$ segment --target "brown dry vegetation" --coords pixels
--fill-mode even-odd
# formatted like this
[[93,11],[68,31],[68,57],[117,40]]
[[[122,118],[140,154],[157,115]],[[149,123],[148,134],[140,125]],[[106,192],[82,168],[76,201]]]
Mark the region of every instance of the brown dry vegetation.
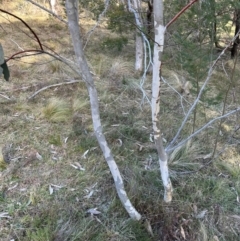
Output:
[[[142,96],[138,79],[133,70],[134,54],[133,42],[129,41],[122,52],[113,51],[102,47],[102,38],[114,35],[101,26],[91,36],[86,49],[86,53],[99,93],[101,116],[106,136],[125,181],[127,191],[134,205],[144,218],[142,223],[132,222],[125,212],[118,199],[111,176],[94,136],[89,107],[88,93],[83,82],[69,67],[47,55],[36,55],[9,61],[11,80],[8,84],[2,80],[0,96],[0,121],[2,155],[0,165],[0,241],[39,241],[95,241],[146,241],[154,240],[165,241],[182,240],[195,241],[240,240],[240,163],[239,159],[240,145],[239,115],[230,117],[222,124],[216,160],[209,163],[216,135],[217,124],[211,125],[208,129],[186,145],[174,151],[170,157],[170,166],[173,183],[175,187],[173,201],[170,205],[163,202],[163,192],[155,148],[150,140],[151,128],[150,108],[146,100],[141,106]],[[2,1],[2,8],[24,19],[34,30],[46,48],[74,61],[73,52],[67,26],[23,0],[17,1]],[[37,49],[38,45],[29,32],[19,21],[1,12],[1,41],[7,58],[22,49]],[[214,75],[204,100],[198,105],[196,125],[197,128],[207,121],[221,113],[222,101],[228,82],[221,63]],[[188,109],[189,103],[179,101],[179,96],[164,84],[162,93],[161,118],[164,138],[168,141],[172,139],[183,117],[182,105]],[[237,71],[234,89],[231,90],[227,103],[227,110],[235,109],[240,100],[237,94],[240,90],[239,74]],[[70,81],[79,79],[79,83],[66,84],[49,88],[41,92],[29,101],[28,98],[42,87]],[[86,34],[94,23],[89,19],[82,18],[82,33]],[[193,118],[191,118],[182,134],[182,138],[192,132]],[[165,66],[162,74],[173,83],[172,71]],[[150,98],[150,76],[144,86]],[[92,216],[87,210],[96,208],[102,213]],[[179,77],[189,78],[187,73],[174,70]],[[187,99],[191,104],[196,90],[193,86],[192,96]],[[226,64],[226,71],[231,74],[231,65]],[[151,224],[153,235],[148,231]]]

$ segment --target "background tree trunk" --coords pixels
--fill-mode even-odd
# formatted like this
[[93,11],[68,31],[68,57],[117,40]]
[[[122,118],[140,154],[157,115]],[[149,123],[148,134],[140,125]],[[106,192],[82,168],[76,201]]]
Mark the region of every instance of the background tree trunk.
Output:
[[49,0],[50,7],[53,13],[57,15],[58,14],[57,9],[57,0]]
[[[239,33],[238,32],[240,28],[240,9],[236,9],[235,12],[235,35]],[[238,35],[234,42],[233,46],[231,50],[231,58],[234,58],[237,54],[237,50],[239,42],[239,37]]]
[[143,22],[140,13],[140,4],[139,0],[128,0],[128,5],[129,11],[133,13],[135,17],[136,24],[138,28],[136,29],[136,33],[135,52],[135,70],[138,71],[143,71],[143,61],[144,57],[143,44],[143,40],[142,33],[138,30],[143,28]]
[[70,32],[78,66],[82,73],[82,78],[86,83],[90,99],[92,119],[95,133],[97,139],[106,161],[112,174],[114,180],[118,195],[124,207],[132,219],[136,220],[140,220],[141,216],[136,210],[131,203],[125,191],[124,184],[117,165],[108,146],[107,142],[103,133],[100,119],[98,98],[97,91],[85,57],[82,44],[78,23],[78,15],[77,0],[66,0],[66,8],[68,19],[69,30]]

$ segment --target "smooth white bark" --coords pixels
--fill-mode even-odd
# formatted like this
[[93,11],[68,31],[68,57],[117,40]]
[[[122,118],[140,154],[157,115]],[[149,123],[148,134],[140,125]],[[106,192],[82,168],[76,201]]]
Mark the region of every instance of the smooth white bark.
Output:
[[95,87],[94,82],[84,55],[82,43],[78,23],[77,0],[66,0],[66,8],[67,12],[69,29],[72,39],[74,49],[78,66],[81,70],[83,79],[86,83],[89,94],[91,107],[92,118],[95,134],[105,159],[106,160],[114,180],[117,192],[120,199],[124,207],[128,213],[131,218],[135,220],[140,220],[141,216],[136,210],[130,201],[126,193],[124,186],[123,180],[121,176],[117,165],[112,155],[110,148],[109,148],[102,129],[100,118],[98,98],[97,91]]
[[143,48],[144,43],[142,33],[138,30],[143,28],[143,22],[140,14],[140,4],[139,0],[128,0],[128,5],[129,11],[133,13],[135,17],[135,21],[138,28],[136,29],[135,52],[135,70],[138,71],[143,71],[143,67],[144,51],[144,46]]
[[57,0],[49,0],[49,2],[52,12],[57,15],[58,14],[57,9]]
[[151,104],[152,110],[152,118],[154,138],[158,154],[161,175],[164,187],[164,198],[165,202],[170,202],[172,199],[172,186],[169,175],[168,166],[168,157],[163,145],[161,133],[160,128],[160,121],[159,117],[160,107],[160,87],[161,89],[160,75],[161,61],[163,49],[165,28],[163,25],[163,0],[154,0],[154,24],[155,38],[153,58],[153,65],[152,88],[152,100]]
[[139,71],[143,71],[143,56],[144,58],[143,49],[143,41],[142,37],[139,32],[136,33],[135,48],[136,48],[135,53],[135,70],[141,72]]

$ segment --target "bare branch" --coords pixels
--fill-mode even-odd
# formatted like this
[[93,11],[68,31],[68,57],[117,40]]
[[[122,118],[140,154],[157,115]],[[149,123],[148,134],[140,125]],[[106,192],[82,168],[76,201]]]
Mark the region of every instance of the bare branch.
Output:
[[183,14],[187,9],[191,7],[191,5],[198,1],[199,0],[193,0],[187,4],[181,11],[174,16],[174,18],[172,18],[170,22],[166,25],[166,29],[175,21],[179,18],[179,16]]
[[195,132],[189,136],[184,140],[179,143],[175,146],[171,148],[172,147],[168,147],[167,151],[170,152],[179,147],[183,145],[189,140],[191,139],[205,129],[210,125],[215,122],[215,121],[220,120],[227,117],[240,111],[240,108],[238,108],[234,110],[229,112],[226,114],[218,117],[210,121],[202,127]]
[[55,17],[64,23],[67,24],[67,21],[66,21],[60,17],[59,16],[48,9],[37,3],[31,0],[25,0],[33,4],[34,5],[35,5],[41,9],[47,12]]
[[[144,85],[147,73],[148,70],[153,63],[152,60],[152,52],[151,48],[150,43],[146,35],[142,30],[143,29],[143,25],[141,21],[141,16],[140,16],[138,11],[135,8],[133,3],[131,2],[133,1],[128,0],[128,5],[129,11],[133,13],[135,17],[136,24],[129,22],[135,26],[141,35],[143,40],[144,54],[144,71],[142,76],[140,80],[139,86],[138,86],[142,92],[143,95],[140,106],[144,103],[145,97],[150,105],[151,105],[151,102],[147,96],[144,89]],[[151,38],[151,39],[155,44],[155,40]],[[147,55],[147,49],[148,51],[148,56]],[[147,58],[148,58],[148,62],[147,63]]]
[[37,35],[33,30],[24,20],[17,16],[9,12],[2,9],[0,9],[1,12],[5,13],[14,17],[21,21],[32,33],[35,37],[39,45],[41,50],[43,51],[43,48],[41,43]]
[[35,97],[35,96],[41,92],[50,88],[60,86],[70,84],[79,83],[82,81],[77,80],[73,80],[69,82],[64,82],[51,85],[47,86],[44,87],[34,93],[34,94],[27,98],[29,100],[30,100]]
[[24,51],[24,49],[18,45],[19,44],[12,39],[10,39],[11,41],[17,45],[17,47],[23,51]]
[[217,63],[221,58],[224,54],[225,52],[229,47],[235,40],[239,34],[240,33],[240,29],[238,33],[235,37],[234,37],[230,43],[225,47],[218,57],[213,63],[211,67],[209,68],[208,75],[204,83],[201,88],[197,97],[193,104],[186,115],[177,133],[173,139],[170,143],[166,148],[166,151],[169,152],[169,151],[174,149],[173,146],[179,136],[187,121],[187,120],[194,109],[198,103],[206,86],[210,80],[211,77],[213,73],[214,68]]
[[105,7],[103,11],[99,16],[98,20],[94,27],[88,32],[88,36],[85,44],[83,49],[85,49],[87,45],[92,34],[97,27],[104,16],[108,9],[110,0],[105,0]]
[[10,97],[0,93],[0,96],[8,100],[12,100]]
[[170,84],[161,76],[162,81],[170,87],[173,91],[179,95],[181,102],[181,106],[183,110],[184,114],[185,115],[186,115],[185,110],[183,104],[183,100],[190,105],[192,104],[188,101],[187,101],[186,97],[185,99],[181,93],[180,93]]

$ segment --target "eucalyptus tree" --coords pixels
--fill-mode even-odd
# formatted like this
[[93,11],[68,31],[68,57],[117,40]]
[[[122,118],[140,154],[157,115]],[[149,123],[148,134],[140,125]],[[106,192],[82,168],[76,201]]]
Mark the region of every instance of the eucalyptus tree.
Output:
[[94,84],[94,81],[85,57],[83,47],[81,35],[79,30],[78,19],[78,12],[76,0],[66,0],[66,9],[67,13],[69,30],[71,36],[77,63],[81,76],[85,82],[89,95],[91,107],[91,111],[94,130],[97,139],[106,161],[112,174],[115,184],[118,195],[123,205],[131,218],[137,220],[141,219],[141,216],[134,207],[129,199],[125,190],[123,180],[120,173],[104,135],[100,119],[99,107],[98,96],[97,91]]
[[169,203],[172,199],[172,186],[169,175],[168,166],[168,156],[163,145],[162,134],[161,134],[159,114],[160,110],[160,96],[161,84],[160,79],[161,73],[160,73],[162,58],[164,43],[165,28],[164,24],[163,11],[163,0],[154,0],[153,4],[154,26],[155,39],[154,40],[153,64],[152,87],[152,103],[151,101],[152,117],[153,129],[154,139],[156,147],[158,153],[158,157],[160,166],[161,175],[165,191],[164,196],[164,200]]
[[134,15],[137,28],[136,28],[135,47],[135,70],[138,71],[143,71],[143,65],[144,53],[143,48],[145,47],[144,44],[144,36],[143,32],[141,32],[143,29],[143,20],[141,14],[141,4],[139,0],[128,0],[128,5],[129,11],[133,13]]
[[[237,35],[239,31],[240,27],[240,5],[235,9],[234,14],[234,18],[233,22],[235,23],[235,35]],[[240,42],[239,36],[239,34],[233,44],[233,46],[231,50],[231,57],[234,58],[237,54],[237,49]]]

